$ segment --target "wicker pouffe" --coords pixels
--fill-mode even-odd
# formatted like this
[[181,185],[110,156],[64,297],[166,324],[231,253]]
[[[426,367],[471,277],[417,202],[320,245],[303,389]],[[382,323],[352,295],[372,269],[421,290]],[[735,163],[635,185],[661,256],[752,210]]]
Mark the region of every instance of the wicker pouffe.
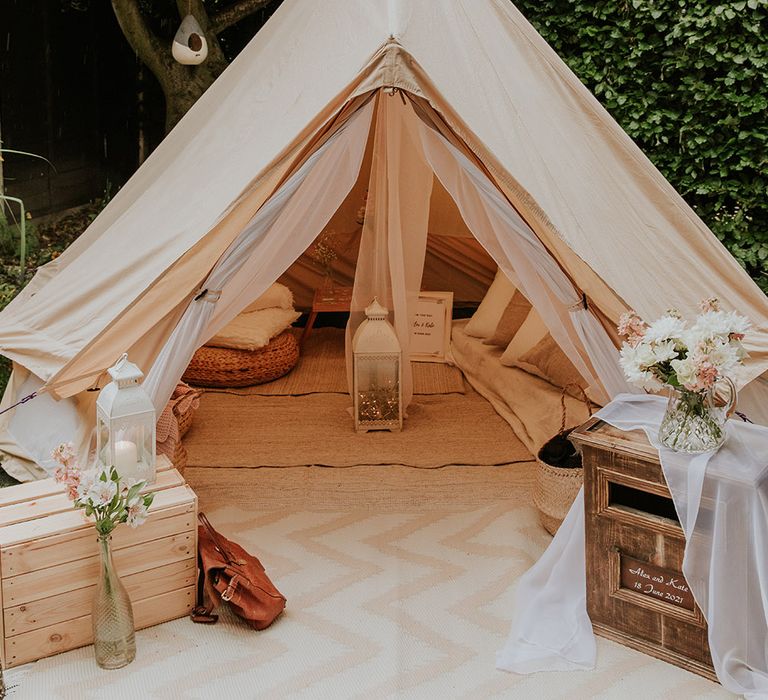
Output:
[[245,387],[270,382],[290,372],[298,362],[299,354],[298,341],[292,332],[286,331],[272,339],[265,347],[253,351],[204,346],[197,350],[183,376],[184,381],[197,386],[225,388]]
[[[567,438],[572,429],[565,430],[566,416],[565,398],[567,390],[577,385],[570,385],[561,392],[562,418],[560,432],[544,444],[537,454],[533,497],[534,503],[539,512],[539,519],[544,528],[552,535],[556,533],[565,518],[583,483],[583,470],[580,456]],[[581,388],[577,387],[580,392],[590,414],[592,406]]]

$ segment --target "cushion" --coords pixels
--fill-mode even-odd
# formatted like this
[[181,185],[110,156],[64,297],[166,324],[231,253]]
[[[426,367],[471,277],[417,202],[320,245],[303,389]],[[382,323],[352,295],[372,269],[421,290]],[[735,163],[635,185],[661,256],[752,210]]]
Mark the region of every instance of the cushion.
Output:
[[286,309],[274,307],[240,314],[206,344],[210,346],[252,351],[266,346],[272,338],[280,334],[302,315],[292,309]]
[[490,338],[494,333],[505,310],[516,290],[515,286],[502,271],[498,270],[493,282],[475,313],[465,327],[465,333],[471,336],[484,339]]
[[521,355],[515,365],[527,372],[543,379],[559,387],[567,387],[570,383],[584,388],[586,383],[568,358],[549,333],[548,334],[533,347]]
[[294,302],[292,291],[284,285],[276,282],[261,296],[244,309],[242,313],[249,313],[255,311],[271,308],[293,309]]
[[514,366],[521,355],[533,347],[548,334],[548,330],[542,319],[536,310],[532,308],[515,336],[510,342],[500,359],[501,363],[507,366]]
[[523,294],[518,290],[516,290],[501,317],[495,331],[491,337],[484,341],[486,344],[495,345],[506,348],[515,336],[525,321],[532,308],[531,304]]

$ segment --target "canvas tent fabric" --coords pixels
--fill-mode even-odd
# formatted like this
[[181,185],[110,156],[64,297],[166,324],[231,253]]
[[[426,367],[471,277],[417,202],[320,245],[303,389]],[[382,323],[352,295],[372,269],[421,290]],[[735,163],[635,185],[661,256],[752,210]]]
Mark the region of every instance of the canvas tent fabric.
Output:
[[[403,90],[420,119],[492,182],[580,295],[588,299],[590,319],[565,325],[572,352],[596,372],[596,350],[585,346],[629,306],[651,318],[673,304],[686,313],[713,292],[753,320],[754,328],[745,341],[750,357],[741,384],[761,376],[768,367],[768,306],[765,297],[699,219],[508,0],[433,0],[429,2],[362,0],[358,3],[287,1],[146,162],[77,242],[52,264],[42,269],[25,291],[0,314],[0,349],[28,379],[13,382],[4,404],[10,405],[21,386],[42,385],[58,403],[46,403],[46,411],[88,414],[94,398],[85,393],[125,349],[143,368],[151,367],[213,268],[274,193],[378,90]],[[17,440],[22,424],[37,423],[38,400],[4,416],[3,450],[23,458],[32,451]]]

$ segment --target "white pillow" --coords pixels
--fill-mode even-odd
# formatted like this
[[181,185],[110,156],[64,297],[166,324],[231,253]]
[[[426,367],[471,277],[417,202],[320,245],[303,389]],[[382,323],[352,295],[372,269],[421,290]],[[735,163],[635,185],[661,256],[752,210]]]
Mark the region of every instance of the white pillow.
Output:
[[275,282],[268,289],[265,293],[244,309],[242,313],[248,313],[256,311],[275,307],[285,309],[293,309],[293,294],[291,290],[283,284]]
[[252,351],[266,346],[272,338],[280,334],[302,315],[292,309],[269,308],[247,313],[242,313],[226,326],[206,344],[212,346]]
[[508,366],[515,366],[520,357],[530,349],[540,342],[549,332],[541,317],[533,307],[522,325],[500,358],[502,364]]
[[505,310],[516,291],[516,287],[499,268],[492,283],[478,308],[464,329],[467,335],[483,339],[487,339],[492,337]]

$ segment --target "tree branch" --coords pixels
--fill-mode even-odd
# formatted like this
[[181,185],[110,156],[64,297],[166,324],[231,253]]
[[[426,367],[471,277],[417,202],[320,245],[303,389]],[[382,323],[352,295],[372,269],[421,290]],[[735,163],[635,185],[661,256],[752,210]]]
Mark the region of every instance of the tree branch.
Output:
[[162,84],[169,72],[172,72],[174,68],[169,49],[151,30],[142,15],[136,0],[111,0],[113,10],[124,35],[133,49],[140,59],[153,73]]
[[239,1],[221,10],[210,18],[210,31],[217,35],[253,13],[271,4],[274,0],[239,0]]

